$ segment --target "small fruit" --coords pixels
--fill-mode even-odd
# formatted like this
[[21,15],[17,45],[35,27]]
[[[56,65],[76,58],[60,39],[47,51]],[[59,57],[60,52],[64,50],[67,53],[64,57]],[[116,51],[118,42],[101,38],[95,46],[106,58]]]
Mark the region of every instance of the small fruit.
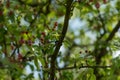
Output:
[[23,57],[21,53],[18,53],[18,61],[20,61],[21,62],[23,58]]
[[98,10],[100,6],[100,4],[98,2],[95,4],[95,6]]
[[56,21],[54,24],[54,28],[59,25],[58,24]]
[[40,38],[41,43],[45,44],[44,43],[44,38]]
[[89,2],[93,2],[93,0],[89,0]]
[[19,44],[24,44],[25,42],[25,41],[22,37],[19,41]]
[[33,42],[32,41],[30,38],[27,42],[28,45],[31,46]]
[[58,22],[56,22],[55,21],[54,26],[52,30],[54,31],[58,25]]
[[41,35],[43,35],[45,37],[46,34],[44,33],[46,32],[42,32]]
[[106,4],[107,2],[107,0],[103,0],[103,3]]

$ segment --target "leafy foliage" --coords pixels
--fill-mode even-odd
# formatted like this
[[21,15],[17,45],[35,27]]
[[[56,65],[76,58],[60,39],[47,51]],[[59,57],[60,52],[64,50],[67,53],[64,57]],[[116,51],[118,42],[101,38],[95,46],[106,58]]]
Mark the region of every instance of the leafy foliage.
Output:
[[120,24],[120,9],[119,5],[120,1],[118,0],[2,0],[0,3],[0,75],[0,79],[3,80],[61,80],[114,80],[120,80],[120,56],[114,57],[116,51],[120,51],[120,40],[119,36],[120,36],[119,32]]

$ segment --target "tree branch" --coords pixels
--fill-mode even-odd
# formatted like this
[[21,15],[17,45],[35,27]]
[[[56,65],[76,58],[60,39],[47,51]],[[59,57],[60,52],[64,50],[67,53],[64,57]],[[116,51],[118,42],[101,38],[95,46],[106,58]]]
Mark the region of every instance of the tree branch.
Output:
[[72,5],[73,0],[69,0],[68,2],[67,0],[66,12],[64,22],[62,33],[60,39],[59,37],[59,41],[56,43],[57,45],[55,49],[51,58],[51,62],[50,73],[50,80],[54,80],[55,72],[55,64],[58,53],[63,41],[67,31],[69,20],[71,8],[71,3]]
[[[111,39],[112,41],[112,37],[113,38],[115,34],[118,30],[120,27],[120,22],[119,20],[117,24],[108,37],[105,42],[107,43],[106,46]],[[107,51],[105,47],[103,47],[99,50],[101,51],[97,54],[96,58],[96,62],[98,65],[101,61],[101,58],[105,55]],[[96,54],[97,52],[96,51],[98,51],[96,48],[95,52]]]
[[107,43],[109,41],[113,39],[111,38],[113,38],[115,34],[118,30],[120,27],[120,21],[118,21],[117,25],[115,27],[106,40]]
[[60,68],[56,68],[56,70],[66,70],[78,68],[80,69],[83,68],[94,68],[92,69],[97,68],[111,68],[113,66],[79,66],[81,67],[76,66],[72,66],[72,67]]
[[[106,55],[107,51],[107,49],[105,48],[109,45],[105,45],[107,46],[105,47],[104,45],[103,47],[99,49],[99,52],[97,48],[96,48],[94,52],[96,55],[96,63],[98,66],[101,62],[101,58]],[[109,41],[112,40],[115,34],[118,30],[120,27],[120,22],[119,20],[117,24],[108,37],[108,38],[104,41],[108,44]],[[99,78],[100,76],[98,71],[95,67],[94,72],[95,75],[96,73],[96,77]],[[99,41],[99,40],[98,39],[98,41]]]

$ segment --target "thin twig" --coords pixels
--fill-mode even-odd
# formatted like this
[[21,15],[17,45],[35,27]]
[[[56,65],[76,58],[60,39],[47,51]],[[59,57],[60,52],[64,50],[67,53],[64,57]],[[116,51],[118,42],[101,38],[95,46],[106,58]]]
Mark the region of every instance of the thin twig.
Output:
[[97,68],[111,68],[113,66],[79,66],[81,67],[76,66],[72,66],[72,67],[60,68],[56,68],[56,70],[66,70],[80,68],[78,69],[85,68],[94,68],[92,69]]
[[63,41],[67,31],[69,20],[71,9],[71,5],[73,1],[74,0],[69,0],[68,2],[67,0],[66,12],[64,22],[64,24],[61,36],[59,39],[59,42],[58,40],[57,45],[51,58],[51,62],[50,73],[50,80],[54,80],[55,72],[55,65],[56,59],[58,55],[58,53]]
[[113,39],[111,38],[113,38],[115,34],[118,30],[120,27],[120,21],[118,21],[117,25],[115,27],[106,40],[107,43],[109,41]]

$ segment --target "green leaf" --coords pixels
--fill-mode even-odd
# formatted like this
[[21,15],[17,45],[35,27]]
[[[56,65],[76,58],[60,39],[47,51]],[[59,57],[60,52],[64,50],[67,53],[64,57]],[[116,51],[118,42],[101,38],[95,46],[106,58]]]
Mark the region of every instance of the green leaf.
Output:
[[91,75],[89,80],[96,80],[96,76],[93,74]]
[[34,61],[34,63],[38,71],[40,68],[40,66],[39,65],[37,56],[35,56]]
[[45,66],[45,63],[43,58],[41,57],[43,56],[39,57],[40,63],[41,61],[42,66]]

